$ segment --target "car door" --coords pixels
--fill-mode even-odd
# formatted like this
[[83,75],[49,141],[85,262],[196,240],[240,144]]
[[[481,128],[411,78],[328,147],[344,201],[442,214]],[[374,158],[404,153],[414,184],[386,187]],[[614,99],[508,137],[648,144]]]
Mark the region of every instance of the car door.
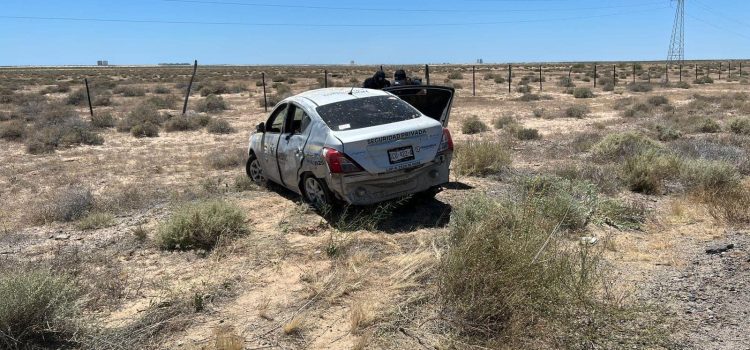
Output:
[[298,105],[290,103],[284,130],[278,145],[278,160],[281,178],[284,183],[287,187],[297,189],[299,171],[304,160],[304,149],[310,133],[310,126],[311,119],[306,111]]
[[440,86],[426,86],[412,85],[410,86],[398,86],[382,89],[397,96],[417,109],[423,114],[441,122],[443,127],[447,127],[455,91],[453,88]]
[[277,183],[282,183],[277,159],[279,142],[282,134],[289,108],[289,105],[285,103],[277,107],[272,113],[265,125],[266,129],[261,143],[262,155],[259,157],[265,174],[268,179]]

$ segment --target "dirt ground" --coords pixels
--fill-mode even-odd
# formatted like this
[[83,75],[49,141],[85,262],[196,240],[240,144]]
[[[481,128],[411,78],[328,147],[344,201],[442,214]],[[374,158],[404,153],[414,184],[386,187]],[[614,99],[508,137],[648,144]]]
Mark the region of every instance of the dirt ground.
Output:
[[[248,90],[222,94],[230,109],[212,116],[228,121],[237,132],[218,135],[201,131],[161,132],[158,138],[137,138],[110,128],[102,130],[104,145],[63,148],[50,154],[30,155],[22,143],[0,139],[0,264],[16,261],[78,262],[89,274],[108,281],[100,302],[85,315],[102,328],[114,328],[134,323],[147,312],[167,301],[200,299],[202,307],[175,317],[152,346],[158,348],[330,349],[411,348],[474,348],[441,331],[431,319],[436,311],[424,301],[432,297],[428,275],[441,255],[435,244],[449,229],[451,210],[471,193],[494,193],[505,188],[508,173],[553,173],[561,164],[590,162],[572,143],[627,130],[650,132],[647,125],[624,117],[614,106],[618,100],[663,95],[675,106],[685,105],[697,94],[712,96],[750,91],[750,85],[737,78],[727,82],[727,66],[715,83],[684,88],[655,86],[653,92],[632,92],[624,87],[632,79],[630,66],[618,67],[623,76],[611,92],[583,81],[589,67],[572,74],[575,85],[592,87],[596,97],[578,100],[556,82],[568,73],[566,65],[545,67],[544,91],[538,91],[538,82],[528,83],[542,100],[522,101],[516,89],[521,76],[538,74],[532,67],[517,66],[512,90],[485,75],[506,76],[506,66],[478,66],[475,97],[472,93],[471,66],[431,66],[431,82],[458,87],[449,125],[456,143],[476,139],[509,141],[514,162],[504,175],[482,177],[451,175],[452,183],[434,199],[402,207],[372,230],[342,231],[303,204],[295,193],[275,187],[234,191],[235,179],[244,175],[244,164],[219,170],[209,165],[215,153],[244,152],[250,134],[267,115],[259,102],[263,95],[260,72],[265,72],[270,95],[274,92],[270,80],[277,76],[296,93],[318,86],[323,67],[200,67],[197,79],[198,85],[216,81],[244,85]],[[731,224],[712,216],[708,209],[681,195],[642,195],[620,187],[613,196],[640,202],[649,209],[648,221],[639,231],[592,224],[583,232],[573,233],[572,240],[591,235],[607,246],[606,259],[617,270],[620,292],[664,306],[677,325],[673,337],[676,347],[692,349],[750,349],[750,231],[746,225]],[[161,250],[153,241],[157,228],[176,204],[207,196],[219,197],[240,206],[248,218],[249,235],[220,244],[214,251],[173,252]],[[187,67],[105,68],[0,68],[0,81],[17,83],[20,92],[33,93],[63,81],[78,89],[82,78],[136,85],[149,90],[146,96],[126,97],[114,93],[112,106],[96,107],[95,113],[111,112],[120,119],[158,86],[168,86],[171,95],[179,96],[191,70]],[[146,206],[116,214],[111,227],[83,231],[74,223],[34,223],[28,217],[52,194],[71,183],[90,188],[96,198],[107,198],[134,188],[147,194]],[[329,67],[329,85],[358,85],[373,72],[374,67]],[[504,130],[492,128],[494,119],[506,114],[525,127],[539,129],[540,140],[516,140]],[[474,136],[461,133],[463,120],[477,115],[490,129]],[[581,119],[561,116],[568,106],[586,104],[591,112]],[[332,260],[327,251],[332,245],[344,252]],[[191,98],[190,110],[203,98],[196,91]],[[67,93],[50,93],[48,100],[63,100]],[[0,112],[12,112],[14,104],[0,104]],[[76,106],[81,117],[88,118],[88,107]],[[420,67],[409,67],[411,75],[421,75]],[[555,117],[534,117],[535,109]],[[147,233],[144,240],[133,233],[142,228]],[[462,78],[447,79],[449,73],[461,72]],[[705,250],[733,246],[722,253]],[[673,70],[669,80],[678,81],[679,73]],[[179,114],[179,107],[164,112]]]

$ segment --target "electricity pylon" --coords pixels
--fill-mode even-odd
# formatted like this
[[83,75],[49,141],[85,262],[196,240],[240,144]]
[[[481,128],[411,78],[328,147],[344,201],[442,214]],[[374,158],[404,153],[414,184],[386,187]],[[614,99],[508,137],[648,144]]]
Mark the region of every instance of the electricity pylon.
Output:
[[684,61],[684,10],[685,0],[671,0],[677,2],[677,4],[669,51],[667,59],[668,65],[677,64],[682,65]]

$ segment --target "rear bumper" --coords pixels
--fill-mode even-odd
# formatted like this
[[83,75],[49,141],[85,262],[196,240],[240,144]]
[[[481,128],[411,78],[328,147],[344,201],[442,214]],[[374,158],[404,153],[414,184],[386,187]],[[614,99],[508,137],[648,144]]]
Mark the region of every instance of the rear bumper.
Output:
[[328,187],[335,195],[349,204],[358,205],[368,205],[425,191],[433,187],[443,185],[449,182],[449,170],[452,154],[440,155],[432,162],[415,169],[405,170],[382,174],[328,175]]

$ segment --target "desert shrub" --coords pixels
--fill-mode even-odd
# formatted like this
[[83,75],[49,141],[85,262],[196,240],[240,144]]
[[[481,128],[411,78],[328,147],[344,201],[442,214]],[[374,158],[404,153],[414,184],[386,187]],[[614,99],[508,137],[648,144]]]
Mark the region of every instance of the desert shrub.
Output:
[[214,119],[216,118],[210,120],[206,127],[208,132],[214,134],[229,134],[235,132],[235,130],[227,120],[221,119]]
[[[129,132],[133,127],[141,124],[148,123],[156,127],[158,132],[158,126],[164,123],[165,119],[163,115],[159,113],[155,106],[149,103],[141,103],[136,108],[126,115],[126,117],[120,120],[117,125],[117,130],[121,132]],[[152,129],[152,127],[142,128],[140,129],[146,129]]]
[[247,158],[246,151],[245,149],[229,150],[223,149],[221,150],[213,151],[207,156],[206,161],[209,166],[214,169],[221,170],[229,169],[244,166]]
[[578,87],[580,88],[575,88],[573,91],[573,96],[576,98],[593,98],[594,96],[593,92],[589,88],[583,87]]
[[698,192],[708,192],[727,191],[733,188],[742,186],[741,181],[742,177],[735,167],[728,163],[720,161],[712,161],[700,159],[695,159],[691,160],[685,160],[680,164],[679,175],[680,181],[687,189]]
[[653,150],[661,150],[662,146],[657,142],[642,134],[632,132],[616,133],[607,135],[604,139],[592,147],[592,156],[597,160],[620,161],[626,158],[632,157],[640,153]]
[[220,96],[210,95],[204,99],[200,101],[196,104],[196,110],[200,112],[213,113],[217,113],[228,109],[228,105],[224,99]]
[[511,164],[511,157],[508,145],[499,142],[491,141],[470,141],[456,144],[454,155],[453,164],[458,174],[470,176],[482,176],[500,172]]
[[42,268],[10,268],[6,265],[0,272],[0,331],[0,347],[7,349],[66,348],[73,344],[78,327],[76,319],[79,315],[77,304],[80,293],[72,279],[65,275]]
[[647,101],[649,105],[655,106],[659,106],[668,105],[669,101],[667,97],[660,95],[656,95],[658,96],[653,96],[649,97]]
[[532,324],[553,322],[559,326],[576,327],[567,321],[576,317],[571,314],[582,303],[586,304],[594,298],[599,272],[593,252],[583,245],[568,248],[560,235],[553,234],[558,223],[546,215],[545,207],[539,204],[538,197],[531,195],[521,202],[511,199],[494,200],[486,196],[479,195],[468,199],[454,209],[446,251],[440,260],[438,271],[439,296],[452,323],[458,326],[461,333],[506,339],[520,332],[529,332],[529,327],[536,329]]
[[462,132],[465,134],[477,134],[489,130],[488,126],[476,116],[471,116],[462,121]]
[[629,108],[628,108],[623,112],[623,116],[627,118],[647,118],[653,110],[652,106],[649,104],[639,102],[634,104]]
[[546,117],[546,113],[545,109],[541,108],[537,108],[533,110],[532,113],[535,118],[542,118]]
[[533,140],[540,139],[541,135],[539,133],[538,129],[530,128],[522,128],[518,130],[517,131],[515,135],[520,140]]
[[259,189],[258,185],[250,178],[243,174],[235,176],[234,188],[236,191],[241,192],[250,191]]
[[702,76],[696,79],[695,79],[693,83],[696,84],[702,85],[705,84],[713,84],[714,82],[714,81],[711,77],[707,76]]
[[497,84],[504,84],[506,82],[506,78],[505,78],[501,76],[497,76],[492,80]]
[[287,80],[287,78],[282,75],[276,75],[271,78],[272,82],[274,82],[278,83],[283,82]]
[[596,132],[584,132],[576,134],[576,135],[571,142],[571,146],[574,151],[578,153],[587,152],[597,143],[602,140],[602,135]]
[[729,128],[733,133],[743,135],[750,135],[750,117],[737,117],[729,121]]
[[572,164],[568,163],[555,167],[555,175],[565,179],[594,184],[600,193],[615,194],[619,192],[622,182],[619,176],[619,164],[593,164],[589,163],[577,164]]
[[34,211],[30,213],[32,221],[36,223],[47,223],[55,221],[64,222],[68,222],[77,220],[85,216],[93,206],[93,195],[89,189],[81,186],[68,186],[57,190],[53,193],[49,194],[42,202],[35,206]]
[[576,86],[571,79],[565,76],[559,78],[557,85],[561,87],[569,88],[573,88]]
[[67,96],[66,100],[66,104],[71,105],[83,105],[87,100],[86,93],[84,89],[79,89],[72,92]]
[[245,215],[241,209],[231,204],[221,201],[210,201],[187,204],[177,208],[170,218],[159,226],[157,237],[158,245],[163,249],[172,250],[211,249],[222,239],[240,236],[248,233],[249,231],[245,224]]
[[717,133],[721,131],[721,127],[718,122],[711,118],[703,118],[696,127],[696,131],[704,133]]
[[578,105],[574,105],[569,107],[565,110],[565,116],[569,118],[573,118],[582,119],[586,117],[587,117],[590,112],[590,110],[587,105],[579,104]]
[[82,144],[89,145],[100,145],[104,143],[104,138],[92,130],[91,124],[85,122],[76,117],[70,119],[50,121],[46,124],[37,123],[36,127],[37,129],[26,138],[26,148],[29,153],[34,154],[49,153],[60,147],[68,147]]
[[147,99],[146,103],[153,105],[156,109],[177,109],[180,99],[173,95],[167,95],[165,96],[153,96]]
[[746,224],[750,223],[750,211],[746,208],[750,208],[750,188],[743,186],[739,186],[720,191],[709,191],[702,193],[701,199],[708,207],[712,216],[732,223],[741,224]]
[[110,95],[98,95],[93,98],[92,103],[93,106],[111,106],[113,103]]
[[600,223],[612,226],[618,229],[639,230],[646,221],[647,211],[645,207],[636,203],[624,202],[612,199],[604,199],[598,203],[597,211],[595,220]]
[[491,73],[488,73],[483,76],[483,80],[493,80],[495,77],[495,75]]
[[624,179],[630,190],[647,194],[660,194],[663,190],[665,181],[676,178],[679,173],[680,167],[680,163],[677,157],[654,150],[648,150],[627,158],[623,167]]
[[651,84],[647,83],[630,83],[632,84],[628,84],[628,90],[632,92],[649,92],[653,90],[653,86]]
[[498,117],[493,120],[493,126],[497,129],[502,129],[511,124],[513,124],[517,123],[514,116],[509,114],[505,114],[499,117]]
[[168,132],[186,131],[190,131],[199,129],[203,127],[196,118],[193,118],[189,116],[173,116],[168,119],[164,124],[164,130]]
[[674,126],[666,124],[660,124],[656,126],[657,133],[659,141],[672,141],[680,138],[682,135],[681,131],[675,128]]
[[689,83],[682,81],[684,82],[679,82],[675,85],[677,88],[684,89],[690,89],[690,87],[691,87]]
[[462,73],[458,72],[452,72],[448,74],[448,79],[454,80],[458,80],[463,79],[463,77]]
[[168,87],[161,85],[157,86],[156,86],[153,91],[156,94],[169,94],[171,93],[171,89]]
[[115,126],[116,120],[114,116],[110,113],[96,113],[91,119],[91,123],[94,127],[101,128],[109,128]]
[[548,218],[559,224],[560,228],[567,230],[581,230],[587,225],[594,214],[598,201],[598,195],[594,185],[586,182],[565,179],[558,176],[542,175],[522,179],[520,183],[521,196],[535,201],[534,205],[543,211]]
[[529,85],[523,84],[524,85],[520,85],[516,88],[516,92],[524,94],[530,94],[531,92],[531,88]]
[[40,94],[44,95],[52,93],[66,93],[71,91],[70,85],[69,85],[65,83],[61,83],[59,84],[45,87],[44,89],[40,91]]
[[145,96],[146,92],[143,88],[130,85],[127,85],[123,86],[119,86],[112,91],[116,94],[120,94],[125,97],[140,97]]
[[542,96],[538,94],[525,93],[517,100],[525,102],[538,101],[542,99]]
[[0,124],[0,139],[3,139],[11,141],[18,141],[22,140],[25,136],[26,132],[26,123],[20,120],[9,120],[11,121],[4,122]]
[[720,142],[702,139],[691,139],[677,141],[670,146],[679,155],[687,158],[723,162],[731,164],[743,174],[750,174],[750,156],[746,150],[731,144],[728,144],[724,141]]
[[140,138],[147,137],[151,138],[152,137],[159,137],[159,126],[150,122],[146,121],[147,122],[140,123],[133,126],[130,130],[131,134],[135,137]]
[[81,230],[92,230],[115,226],[114,215],[109,213],[99,212],[93,212],[79,220],[76,226]]
[[217,95],[233,93],[239,93],[247,90],[246,86],[242,85],[228,85],[223,82],[212,82],[208,83],[204,83],[199,89],[200,95],[204,97],[211,95]]

